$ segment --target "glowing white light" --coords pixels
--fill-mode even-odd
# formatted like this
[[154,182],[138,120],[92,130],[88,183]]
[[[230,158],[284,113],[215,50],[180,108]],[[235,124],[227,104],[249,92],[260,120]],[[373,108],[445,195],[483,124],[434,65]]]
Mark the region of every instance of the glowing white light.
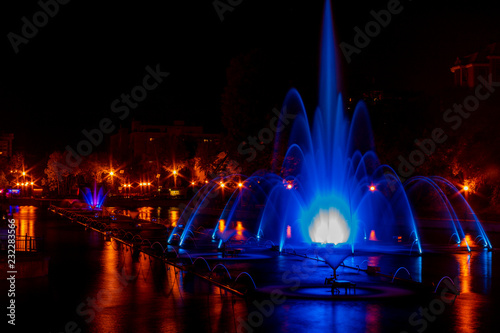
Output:
[[350,229],[346,221],[340,212],[340,211],[335,208],[331,207],[327,210],[325,209],[321,209],[314,219],[313,222],[309,228],[309,234],[313,242],[320,243],[332,243],[336,245],[341,243],[345,243],[349,238],[350,233]]

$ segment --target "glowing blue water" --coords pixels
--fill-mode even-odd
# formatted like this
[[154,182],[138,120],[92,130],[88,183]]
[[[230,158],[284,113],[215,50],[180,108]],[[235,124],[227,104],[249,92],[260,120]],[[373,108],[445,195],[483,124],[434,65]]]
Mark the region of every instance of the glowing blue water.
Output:
[[[375,151],[370,120],[365,104],[359,101],[350,120],[346,118],[342,101],[342,97],[337,88],[337,68],[334,33],[330,3],[326,0],[323,19],[320,70],[319,103],[311,124],[298,91],[292,89],[285,98],[281,113],[296,114],[289,136],[289,140],[281,170],[281,176],[260,171],[244,180],[241,186],[236,186],[225,196],[226,204],[210,235],[220,246],[232,238],[235,234],[242,235],[241,228],[250,236],[278,245],[280,252],[286,244],[308,247],[315,243],[329,244],[328,249],[335,249],[338,253],[358,250],[391,250],[403,247],[411,252],[415,248],[422,254],[422,244],[410,199],[415,187],[427,186],[428,191],[439,198],[440,209],[445,212],[443,218],[449,219],[451,235],[459,245],[465,238],[465,234],[455,210],[459,204],[476,222],[475,237],[491,249],[491,244],[479,221],[459,191],[444,178],[411,177],[404,186],[391,166],[381,165]],[[183,213],[180,220],[183,228],[177,227],[168,238],[170,242],[175,234],[180,235],[180,245],[193,234],[199,209],[211,204],[211,197],[224,195],[224,183],[226,192],[231,188],[230,183],[245,176],[233,175],[213,180],[199,191]],[[250,206],[259,213],[258,218],[243,225],[236,213]],[[279,152],[279,136],[276,136],[275,151]],[[468,250],[470,245],[465,241]]]
[[102,187],[97,190],[97,186],[94,182],[94,186],[93,191],[88,188],[85,188],[82,192],[82,194],[86,203],[88,204],[90,208],[95,209],[99,209],[101,208],[108,193],[104,193],[103,189]]

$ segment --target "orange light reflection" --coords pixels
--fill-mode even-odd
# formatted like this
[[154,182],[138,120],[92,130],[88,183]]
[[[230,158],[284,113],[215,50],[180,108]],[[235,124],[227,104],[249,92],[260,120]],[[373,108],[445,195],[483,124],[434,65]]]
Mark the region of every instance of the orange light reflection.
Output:
[[220,232],[224,232],[225,226],[225,220],[221,219],[219,222],[219,230]]

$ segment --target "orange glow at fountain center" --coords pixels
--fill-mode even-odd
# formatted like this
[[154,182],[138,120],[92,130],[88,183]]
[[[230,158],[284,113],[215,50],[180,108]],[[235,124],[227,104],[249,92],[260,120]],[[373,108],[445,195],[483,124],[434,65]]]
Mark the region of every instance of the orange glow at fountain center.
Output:
[[219,222],[219,230],[220,232],[224,232],[225,226],[225,220],[222,220],[222,218]]
[[378,240],[376,236],[375,230],[371,230],[369,238],[370,241],[378,241]]
[[243,226],[241,221],[237,221],[236,226],[237,235],[239,236],[243,236],[243,231],[245,230]]
[[286,234],[287,239],[290,239],[292,236],[291,230],[291,226],[289,225],[287,225]]
[[468,243],[469,247],[475,246],[475,243],[470,234],[466,234],[464,240],[463,238],[459,246],[467,246]]

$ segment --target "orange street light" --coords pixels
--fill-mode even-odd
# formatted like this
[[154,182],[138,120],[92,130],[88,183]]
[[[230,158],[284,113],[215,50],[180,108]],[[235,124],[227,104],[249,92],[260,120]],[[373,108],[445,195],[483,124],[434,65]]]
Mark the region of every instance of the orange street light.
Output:
[[370,188],[370,191],[374,192],[376,189],[376,187],[372,185],[373,186],[370,186],[369,190]]
[[468,191],[469,189],[469,188],[466,184],[463,188],[464,191]]

